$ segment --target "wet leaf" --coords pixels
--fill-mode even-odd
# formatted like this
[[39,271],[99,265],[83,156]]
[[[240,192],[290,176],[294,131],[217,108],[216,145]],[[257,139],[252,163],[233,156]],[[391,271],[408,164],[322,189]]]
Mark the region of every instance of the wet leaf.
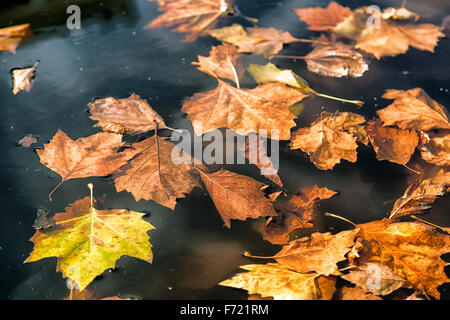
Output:
[[90,118],[98,122],[94,127],[101,127],[103,131],[107,131],[117,133],[122,133],[135,134],[144,133],[155,129],[155,125],[157,124],[159,128],[166,128],[166,124],[159,114],[155,112],[145,100],[141,99],[139,95],[133,94],[130,97],[122,99],[118,99],[111,97],[100,99],[96,99],[93,103],[89,103],[90,112],[91,114]]
[[33,36],[30,28],[30,24],[23,24],[21,25],[12,26],[10,27],[0,28],[0,51],[9,51],[15,53],[18,46],[24,41],[29,40]]
[[54,216],[55,226],[43,232],[37,231],[30,240],[34,243],[34,250],[24,262],[32,262],[51,257],[58,257],[57,269],[72,281],[80,291],[84,290],[95,278],[109,268],[114,268],[116,262],[121,256],[126,255],[144,260],[151,263],[152,259],[151,245],[146,231],[154,229],[152,225],[142,219],[143,213],[136,212],[123,209],[97,210],[92,206],[90,198],[86,197],[69,205],[64,213],[58,213]]
[[37,216],[33,225],[33,226],[36,230],[45,229],[46,229],[54,225],[55,223],[53,219],[54,218],[48,217],[49,213],[49,211],[43,208],[38,208],[37,211]]
[[18,141],[18,145],[24,147],[28,148],[33,144],[37,143],[38,142],[38,138],[33,136],[34,135],[28,134]]
[[291,134],[289,129],[295,126],[294,120],[295,116],[289,111],[289,106],[303,99],[305,95],[282,84],[270,84],[260,85],[253,89],[241,89],[235,88],[224,82],[219,79],[217,88],[213,90],[196,94],[185,101],[182,110],[188,114],[188,119],[191,120],[196,134],[200,136],[205,133],[220,128],[228,128],[241,135],[245,135],[254,132],[266,137],[270,138],[272,134],[271,130],[277,130],[278,136],[273,138],[281,140],[288,140]]
[[312,8],[294,9],[294,12],[298,15],[300,20],[301,20],[307,24],[309,30],[320,31],[326,31],[331,29],[337,25],[341,22],[347,17],[351,15],[352,11],[348,8],[344,7],[333,1],[325,8],[316,7]]
[[356,287],[343,287],[339,290],[338,299],[341,300],[383,300],[383,299],[379,297],[369,293],[367,293],[361,289]]
[[193,159],[184,154],[180,155],[180,163],[174,163],[171,152],[178,153],[175,145],[163,138],[154,136],[131,145],[138,152],[136,157],[130,161],[129,165],[123,167],[121,175],[115,179],[115,184],[117,192],[125,190],[131,193],[137,202],[142,199],[147,200],[152,200],[159,204],[167,207],[173,210],[176,205],[176,200],[180,198],[184,198],[186,194],[190,193],[195,187],[200,186],[195,175]]
[[356,127],[365,122],[365,118],[357,114],[346,112],[339,112],[333,113],[324,112],[321,117],[317,119],[307,128],[300,128],[292,134],[290,149],[299,149],[309,154],[310,160],[314,163],[316,167],[322,170],[327,170],[331,169],[343,159],[352,162],[356,162],[357,158],[357,154],[356,150],[358,146],[356,142],[357,138],[352,134],[350,129]]
[[418,14],[404,7],[397,8],[387,7],[389,8],[385,8],[381,14],[381,18],[385,20],[401,20],[399,21],[408,20],[413,20],[417,21],[420,18]]
[[273,28],[248,28],[247,32],[241,25],[235,24],[231,26],[219,29],[211,30],[210,35],[221,41],[226,42],[238,47],[239,52],[244,53],[251,53],[260,54],[268,57],[277,53],[283,49],[283,45],[286,44],[299,41],[300,40],[292,36],[289,32],[280,30]]
[[13,83],[13,91],[14,95],[18,94],[21,91],[28,91],[31,89],[35,75],[36,68],[40,61],[36,61],[36,62],[33,66],[29,68],[19,69],[15,69],[12,71]]
[[436,132],[429,131],[431,132],[424,133],[427,137],[426,141],[422,141],[420,147],[421,157],[426,161],[435,165],[440,166],[450,166],[450,130],[440,130]]

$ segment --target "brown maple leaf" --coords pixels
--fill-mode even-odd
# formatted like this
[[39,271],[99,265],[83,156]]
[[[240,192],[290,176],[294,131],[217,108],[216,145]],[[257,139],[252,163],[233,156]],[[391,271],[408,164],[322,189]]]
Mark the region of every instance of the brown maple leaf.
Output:
[[450,130],[439,130],[438,132],[434,132],[430,131],[421,133],[426,136],[425,141],[421,141],[420,147],[421,157],[426,161],[435,165],[440,166],[450,166]]
[[332,168],[343,159],[352,162],[356,162],[357,158],[357,137],[351,133],[356,127],[365,122],[365,118],[355,113],[345,112],[341,112],[331,113],[325,112],[307,128],[300,128],[292,134],[290,149],[300,149],[304,152],[308,153],[312,162],[321,170],[328,170]]
[[94,127],[101,127],[102,130],[117,133],[124,133],[135,134],[144,133],[155,129],[155,125],[157,124],[159,128],[166,128],[166,124],[160,115],[153,110],[149,104],[138,95],[132,94],[130,97],[122,99],[118,99],[111,97],[100,99],[96,99],[93,103],[89,103],[90,112],[91,114],[90,118],[99,122]]
[[401,129],[393,127],[384,127],[382,121],[375,119],[371,119],[368,123],[365,129],[370,139],[370,141],[376,153],[378,160],[385,160],[404,165],[409,161],[419,141],[419,139],[415,130],[405,129]]
[[301,40],[292,36],[289,32],[280,30],[273,28],[248,28],[247,31],[239,24],[234,24],[232,26],[211,30],[210,35],[221,41],[229,43],[237,47],[239,52],[244,53],[249,53],[260,54],[268,57],[277,53],[282,50],[284,44],[300,41]]
[[24,41],[29,40],[33,36],[30,28],[30,24],[23,24],[21,25],[12,26],[10,27],[0,28],[0,51],[9,51],[15,53],[18,46]]
[[14,95],[18,94],[21,91],[28,91],[31,89],[35,75],[36,68],[39,63],[37,60],[33,66],[29,68],[19,69],[15,69],[12,71],[13,85],[13,91]]
[[438,129],[450,129],[450,125],[448,115],[445,108],[437,102],[429,97],[427,93],[422,88],[415,88],[408,90],[397,90],[391,89],[386,91],[382,98],[389,99],[394,99],[393,103],[387,107],[377,111],[378,116],[383,122],[385,126],[396,126],[403,129],[414,129],[419,131],[423,130]]
[[184,0],[180,1],[170,0],[165,1],[157,0],[148,0],[152,2],[158,2],[159,10],[165,12],[147,25],[146,28],[159,28],[164,27],[175,28],[175,32],[187,33],[186,41],[194,41],[200,36],[207,34],[207,31],[213,27],[221,16],[233,15],[237,13],[236,8],[231,5],[231,1],[225,0]]
[[241,135],[245,135],[249,133],[254,132],[266,137],[272,137],[272,130],[277,130],[278,136],[273,138],[281,140],[288,140],[291,134],[289,129],[295,126],[294,120],[295,116],[289,111],[289,106],[307,96],[294,89],[290,88],[283,84],[270,84],[260,85],[253,89],[240,89],[236,88],[218,79],[218,85],[216,89],[207,92],[197,93],[193,96],[185,101],[182,110],[188,114],[188,119],[191,120],[196,134],[200,136],[205,133],[220,128],[228,128]]
[[193,65],[197,65],[199,70],[208,74],[214,76],[212,77],[229,79],[235,82],[239,89],[239,79],[243,74],[243,70],[239,68],[239,73],[236,68],[236,64],[241,55],[238,51],[236,47],[228,44],[223,44],[221,45],[212,47],[209,57],[198,56],[198,62],[192,62]]
[[197,170],[200,174],[201,178],[219,213],[228,228],[230,228],[230,220],[233,219],[245,220],[249,218],[255,218],[271,216],[275,216],[276,213],[270,200],[265,197],[261,189],[262,183],[249,177],[228,171],[223,169],[214,173],[207,173],[201,170]]
[[316,203],[334,196],[337,192],[331,190],[325,187],[319,187],[316,185],[307,188],[303,188],[288,201],[284,202],[275,203],[275,208],[278,214],[276,217],[272,217],[268,219],[264,227],[262,228],[263,238],[268,241],[274,244],[283,244],[289,241],[289,234],[293,231],[300,229],[313,227],[313,223],[315,219]]
[[106,176],[115,172],[137,153],[132,149],[126,149],[121,152],[116,152],[120,147],[125,146],[121,135],[112,133],[99,133],[83,138],[73,140],[59,129],[49,143],[44,145],[44,150],[37,150],[40,160],[43,165],[56,172],[61,176],[61,182],[48,194],[51,201],[51,196],[61,184],[70,179],[94,176]]
[[345,20],[345,18],[351,15],[352,11],[348,8],[344,7],[333,1],[325,8],[316,7],[312,8],[294,9],[294,12],[298,15],[300,20],[301,20],[307,24],[309,30],[318,31],[326,31],[331,29],[337,25],[341,22]]
[[192,191],[195,187],[200,186],[195,175],[193,161],[190,157],[184,155],[181,163],[177,164],[172,161],[172,152],[176,152],[175,145],[163,138],[154,135],[140,142],[134,143],[132,146],[138,154],[129,164],[122,169],[122,174],[114,180],[117,192],[125,190],[131,193],[137,202],[142,199],[147,200],[152,200],[159,204],[167,207],[173,210],[176,205],[176,200],[183,197]]

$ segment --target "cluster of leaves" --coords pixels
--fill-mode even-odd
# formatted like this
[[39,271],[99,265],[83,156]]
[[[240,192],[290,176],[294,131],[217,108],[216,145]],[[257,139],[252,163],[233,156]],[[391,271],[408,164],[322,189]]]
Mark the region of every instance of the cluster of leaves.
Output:
[[[318,96],[362,106],[363,102],[338,98],[315,91],[301,77],[290,70],[279,69],[274,64],[250,65],[247,69],[257,83],[255,88],[241,88],[241,56],[245,53],[261,54],[268,58],[276,56],[286,43],[309,42],[315,47],[304,59],[310,71],[333,77],[361,77],[368,68],[365,54],[372,54],[377,58],[406,52],[409,46],[432,52],[442,34],[437,26],[403,23],[410,19],[417,20],[418,16],[404,8],[383,11],[380,29],[369,28],[366,23],[369,17],[368,8],[352,10],[331,2],[327,8],[307,8],[294,11],[312,30],[329,32],[316,39],[298,39],[287,32],[271,28],[246,28],[237,24],[219,29],[212,29],[218,19],[230,15],[241,15],[237,8],[225,0],[148,0],[157,3],[163,14],[149,24],[148,28],[175,27],[175,31],[187,34],[186,40],[193,41],[200,36],[210,35],[224,43],[212,48],[208,57],[199,56],[194,65],[217,80],[217,88],[206,92],[196,93],[185,101],[182,107],[198,136],[223,127],[248,137],[242,151],[251,163],[264,170],[266,178],[282,189],[283,183],[275,171],[262,143],[249,143],[258,135],[277,140],[290,140],[290,148],[306,152],[317,169],[330,170],[342,160],[356,162],[358,143],[373,147],[378,159],[391,161],[419,173],[419,177],[395,203],[389,218],[358,225],[334,235],[330,233],[314,233],[302,239],[292,240],[292,231],[314,227],[318,215],[317,202],[335,196],[337,192],[315,185],[289,196],[281,189],[270,194],[266,185],[252,178],[223,169],[214,172],[191,157],[179,165],[172,162],[171,155],[178,152],[176,145],[158,135],[160,129],[177,130],[167,126],[163,118],[144,100],[134,94],[121,100],[111,97],[96,100],[89,104],[90,117],[103,132],[74,140],[59,130],[45,147],[37,152],[41,163],[61,176],[61,182],[49,193],[49,199],[65,181],[76,178],[113,176],[117,192],[129,191],[136,200],[150,200],[173,210],[177,202],[196,187],[204,188],[209,194],[226,226],[231,227],[230,220],[266,217],[266,223],[261,231],[263,238],[274,244],[283,244],[282,250],[272,257],[246,256],[276,260],[272,263],[243,265],[245,271],[219,284],[247,290],[252,298],[295,299],[380,299],[401,288],[409,288],[426,297],[440,298],[438,287],[448,281],[444,271],[446,264],[440,257],[450,250],[449,229],[432,225],[414,216],[427,212],[438,197],[450,191],[450,125],[446,109],[419,88],[407,90],[387,90],[383,98],[395,100],[390,106],[377,111],[378,117],[368,121],[361,115],[350,112],[323,113],[308,127],[291,131],[296,125],[292,105],[310,96]],[[57,269],[72,281],[77,296],[100,274],[114,265],[123,254],[152,262],[152,253],[147,232],[155,227],[142,219],[143,213],[120,209],[100,210],[101,203],[93,199],[93,187],[90,183],[91,196],[74,202],[51,219],[41,210],[35,225],[37,231],[31,239],[35,246],[26,263],[53,256],[58,258]],[[14,51],[29,32],[29,25],[0,29],[0,50]],[[15,71],[14,93],[30,89],[35,67]],[[128,144],[125,137],[154,133],[143,140]],[[335,288],[338,277],[356,286]],[[420,164],[413,170],[407,164],[413,161]],[[413,222],[399,221],[405,217],[415,218]],[[34,143],[29,138],[22,145]],[[253,23],[257,20],[242,16]]]

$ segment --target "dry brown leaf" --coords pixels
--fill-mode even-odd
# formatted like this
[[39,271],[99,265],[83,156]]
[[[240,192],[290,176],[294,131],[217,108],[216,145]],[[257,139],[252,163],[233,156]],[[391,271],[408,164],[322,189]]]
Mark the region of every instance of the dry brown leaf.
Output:
[[263,184],[249,177],[225,170],[221,170],[214,173],[208,173],[198,170],[206,188],[226,226],[230,229],[230,219],[245,220],[249,218],[256,218],[276,215],[276,213],[270,199],[266,198],[261,190]]
[[232,15],[236,13],[236,9],[231,5],[230,1],[224,0],[184,0],[180,1],[170,0],[165,1],[159,0],[148,0],[152,2],[158,2],[159,10],[165,12],[146,26],[146,28],[159,28],[164,27],[175,28],[174,31],[182,33],[187,33],[186,41],[194,41],[200,36],[207,34],[207,31],[213,27],[221,16]]
[[379,297],[369,293],[367,293],[361,289],[356,287],[352,288],[353,287],[342,287],[339,292],[338,297],[339,300],[383,300],[383,299]]
[[309,30],[320,31],[326,31],[331,29],[337,25],[341,22],[345,20],[346,17],[350,16],[352,12],[349,8],[341,6],[333,1],[325,8],[316,7],[312,8],[294,9],[294,12],[298,15],[300,20],[301,20],[307,24]]
[[33,144],[38,142],[38,138],[33,136],[34,135],[29,134],[25,136],[20,140],[18,141],[18,145],[28,148]]
[[396,290],[402,287],[406,284],[406,280],[395,273],[392,269],[385,265],[378,262],[367,262],[360,265],[355,269],[350,271],[348,274],[340,276],[344,279],[353,283],[363,290],[367,293],[371,293],[375,295],[387,295]]
[[147,200],[152,200],[161,205],[174,209],[178,198],[184,198],[186,194],[190,193],[194,187],[200,186],[195,175],[193,160],[187,158],[181,163],[175,164],[172,159],[173,148],[177,148],[176,146],[165,139],[155,135],[140,142],[134,143],[132,146],[139,155],[130,162],[129,166],[122,168],[123,174],[115,179],[115,184],[117,192],[125,190],[131,193],[137,202],[142,199]]
[[83,138],[73,140],[59,129],[58,131],[48,144],[45,144],[43,150],[37,150],[40,160],[43,165],[56,172],[61,176],[61,181],[53,190],[49,195],[50,200],[53,192],[64,182],[70,179],[94,176],[106,176],[115,172],[136,154],[136,150],[130,149],[126,149],[121,152],[116,152],[120,147],[125,146],[121,135],[112,133],[99,133]]
[[15,69],[12,71],[13,83],[13,91],[14,95],[18,94],[21,91],[28,91],[31,89],[35,75],[36,68],[39,63],[37,60],[33,66],[29,68],[19,69]]
[[383,123],[377,119],[373,119],[367,123],[365,129],[370,139],[370,141],[376,153],[378,160],[385,160],[404,165],[408,163],[418,144],[419,139],[415,130],[403,129],[392,127],[383,127]]
[[426,136],[425,141],[421,141],[420,147],[421,157],[426,161],[435,165],[440,166],[450,166],[450,130],[440,130],[437,132],[431,132],[421,133]]
[[221,128],[228,128],[241,135],[247,135],[248,133],[255,132],[266,137],[272,137],[272,129],[278,131],[278,137],[273,137],[280,140],[288,140],[291,134],[289,129],[295,126],[294,120],[295,116],[289,111],[289,106],[306,97],[306,95],[284,85],[275,83],[260,85],[253,89],[241,89],[235,88],[218,79],[218,87],[213,90],[196,94],[185,101],[182,110],[188,114],[188,119],[192,121],[195,132],[198,136],[210,131]]
[[15,53],[17,48],[22,42],[27,40],[32,37],[32,33],[30,29],[30,24],[21,24],[23,25],[12,26],[10,27],[0,28],[0,51],[9,51]]
[[437,102],[429,97],[427,93],[422,88],[416,88],[408,90],[397,90],[391,89],[386,91],[382,98],[389,99],[394,99],[393,103],[387,107],[376,112],[386,126],[390,125],[399,127],[403,129],[414,129],[420,131],[434,129],[450,129],[450,125],[447,112],[445,108]]
[[348,112],[341,112],[331,113],[325,112],[307,128],[300,128],[292,134],[290,149],[300,149],[304,152],[308,153],[312,162],[321,170],[327,170],[332,168],[343,159],[352,162],[356,162],[357,158],[357,154],[356,150],[358,146],[356,142],[357,138],[351,133],[353,128],[357,127],[366,121],[363,116]]
[[166,124],[159,114],[155,112],[147,102],[146,100],[141,99],[139,95],[133,94],[130,97],[122,99],[118,99],[111,97],[100,99],[96,99],[93,103],[89,103],[90,112],[91,114],[90,118],[99,122],[94,127],[101,127],[102,130],[117,133],[124,133],[135,134],[144,133],[155,129],[155,125],[157,124],[159,128],[166,128]]
[[289,268],[298,272],[303,273],[314,271],[322,275],[339,275],[341,274],[337,266],[337,263],[346,259],[345,255],[350,251],[355,242],[355,236],[359,233],[359,229],[343,231],[335,235],[329,233],[313,233],[310,238],[306,237],[301,239],[292,241],[283,247],[273,258],[279,263]]
[[300,40],[292,36],[289,32],[280,30],[273,28],[248,28],[248,33],[241,25],[235,24],[231,26],[219,29],[211,30],[210,35],[221,41],[226,42],[238,47],[239,52],[244,53],[251,53],[260,54],[268,57],[277,53],[283,49],[283,45],[286,44],[299,41]]

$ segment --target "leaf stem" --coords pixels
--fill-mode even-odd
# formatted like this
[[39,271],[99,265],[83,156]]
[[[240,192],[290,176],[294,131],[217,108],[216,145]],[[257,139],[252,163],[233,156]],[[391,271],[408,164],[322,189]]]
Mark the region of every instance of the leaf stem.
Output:
[[329,99],[354,104],[360,107],[364,105],[364,103],[363,101],[355,100],[349,100],[332,96],[316,92],[315,94],[318,96]]
[[86,186],[90,189],[90,207],[93,208],[93,187],[94,187],[92,183],[90,183]]
[[50,195],[48,195],[50,203],[52,200],[53,202],[52,195],[62,184],[63,184],[65,180],[63,178],[54,188],[49,194]]
[[414,215],[411,215],[411,218],[415,219],[429,225],[442,230],[446,232],[448,231],[444,229],[446,228],[444,228],[439,226],[425,220],[421,219]]
[[336,218],[342,220],[351,224],[356,227],[357,227],[357,225],[351,221],[343,217],[327,212],[326,211],[325,216],[328,216]]

